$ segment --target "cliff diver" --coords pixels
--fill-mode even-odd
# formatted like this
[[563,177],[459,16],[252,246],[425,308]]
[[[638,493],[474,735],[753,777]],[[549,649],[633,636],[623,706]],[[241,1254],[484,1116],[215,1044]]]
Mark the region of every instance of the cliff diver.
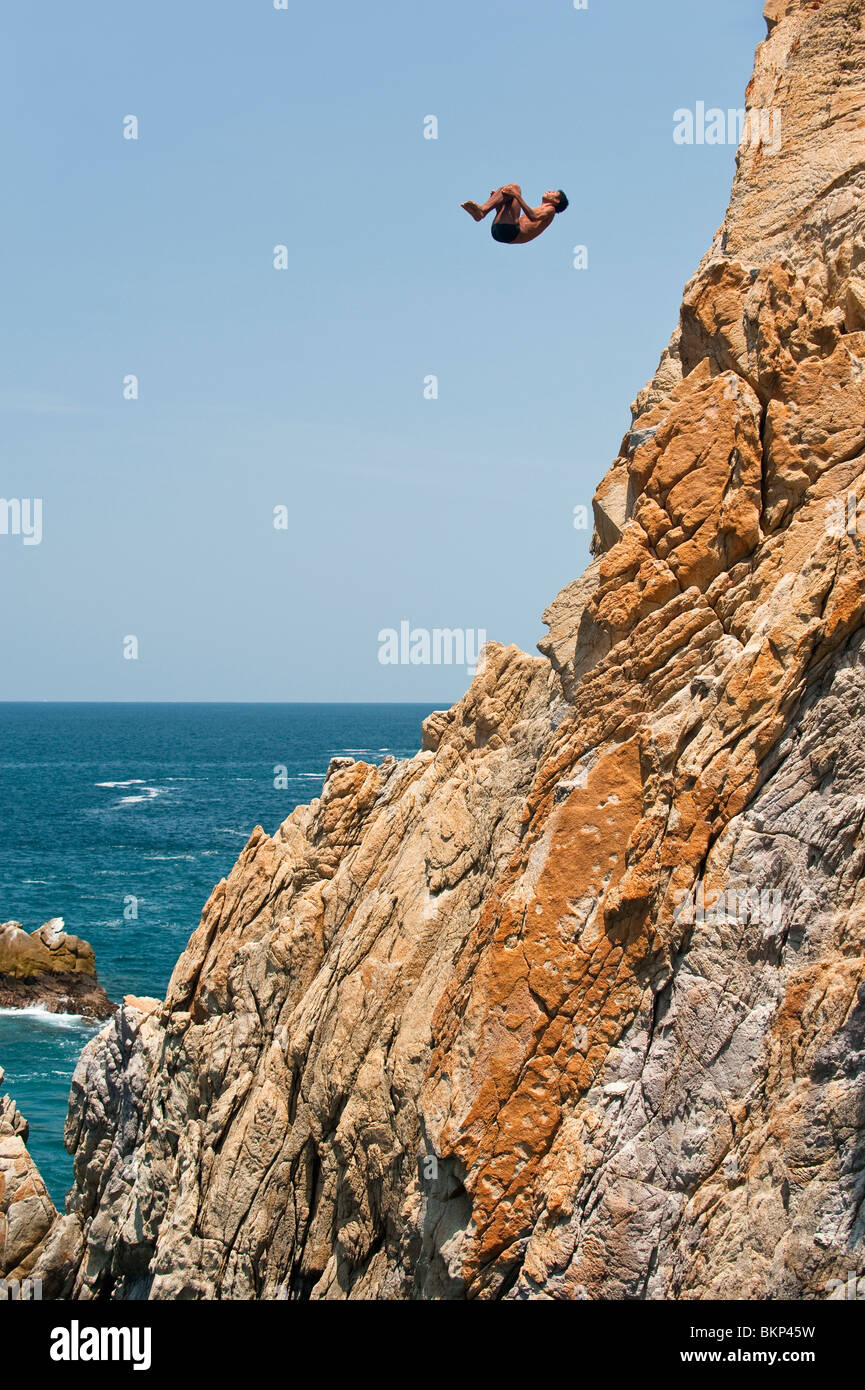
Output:
[[530,208],[523,199],[520,186],[516,184],[509,184],[492,191],[487,201],[480,205],[471,200],[460,204],[477,222],[482,221],[492,210],[496,213],[491,229],[492,239],[504,244],[524,244],[535,239],[549,226],[555,215],[564,211],[568,206],[568,199],[562,190],[547,190],[537,208]]

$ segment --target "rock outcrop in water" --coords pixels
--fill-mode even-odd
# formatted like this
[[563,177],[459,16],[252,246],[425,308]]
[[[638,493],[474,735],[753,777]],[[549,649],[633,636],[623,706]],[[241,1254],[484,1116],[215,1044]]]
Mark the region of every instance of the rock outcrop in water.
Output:
[[0,1008],[42,1007],[53,1013],[72,1013],[99,1019],[109,1018],[117,1009],[98,982],[93,949],[85,940],[65,932],[62,918],[53,918],[29,935],[16,920],[0,924]]
[[426,721],[422,752],[407,762],[334,766],[319,800],[295,811],[272,837],[257,828],[228,879],[216,886],[162,1003],[136,999],[85,1049],[74,1080],[67,1134],[77,1174],[68,1209],[34,1268],[53,1295],[80,1298],[826,1298],[828,1283],[862,1267],[865,1182],[865,568],[859,500],[865,496],[865,17],[861,0],[770,0],[747,105],[783,113],[782,148],[742,147],[728,218],[685,292],[678,327],[597,495],[593,565],[549,606],[542,658],[495,645],[463,700]]

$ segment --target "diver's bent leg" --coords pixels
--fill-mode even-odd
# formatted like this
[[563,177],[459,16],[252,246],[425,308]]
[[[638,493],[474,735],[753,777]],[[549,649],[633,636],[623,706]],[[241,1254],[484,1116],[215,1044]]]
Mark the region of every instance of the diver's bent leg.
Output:
[[479,221],[486,217],[490,211],[502,209],[510,201],[510,197],[501,188],[493,191],[485,203],[479,205],[473,201],[464,202],[461,206],[472,215],[475,220]]
[[498,223],[511,224],[518,224],[521,216],[521,208],[514,194],[510,190],[516,185],[510,185],[498,191],[498,197],[500,204],[494,220]]

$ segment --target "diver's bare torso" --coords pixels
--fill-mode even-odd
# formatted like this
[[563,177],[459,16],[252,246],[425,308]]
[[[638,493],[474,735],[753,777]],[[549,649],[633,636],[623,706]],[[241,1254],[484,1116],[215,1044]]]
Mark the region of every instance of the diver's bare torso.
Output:
[[542,204],[533,210],[536,220],[532,221],[525,214],[521,214],[519,221],[520,230],[514,244],[521,244],[529,242],[535,239],[549,226],[555,215],[555,210],[550,204]]

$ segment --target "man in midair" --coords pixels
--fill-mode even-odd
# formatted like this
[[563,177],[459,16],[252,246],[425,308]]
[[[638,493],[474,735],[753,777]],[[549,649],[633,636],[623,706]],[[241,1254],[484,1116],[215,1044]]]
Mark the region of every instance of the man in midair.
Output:
[[530,208],[523,199],[520,186],[516,184],[509,184],[492,191],[488,200],[480,205],[470,200],[460,205],[477,221],[482,221],[492,210],[496,213],[491,229],[493,239],[504,244],[524,244],[535,239],[549,226],[555,215],[564,211],[568,206],[568,199],[562,190],[547,190],[537,208]]

